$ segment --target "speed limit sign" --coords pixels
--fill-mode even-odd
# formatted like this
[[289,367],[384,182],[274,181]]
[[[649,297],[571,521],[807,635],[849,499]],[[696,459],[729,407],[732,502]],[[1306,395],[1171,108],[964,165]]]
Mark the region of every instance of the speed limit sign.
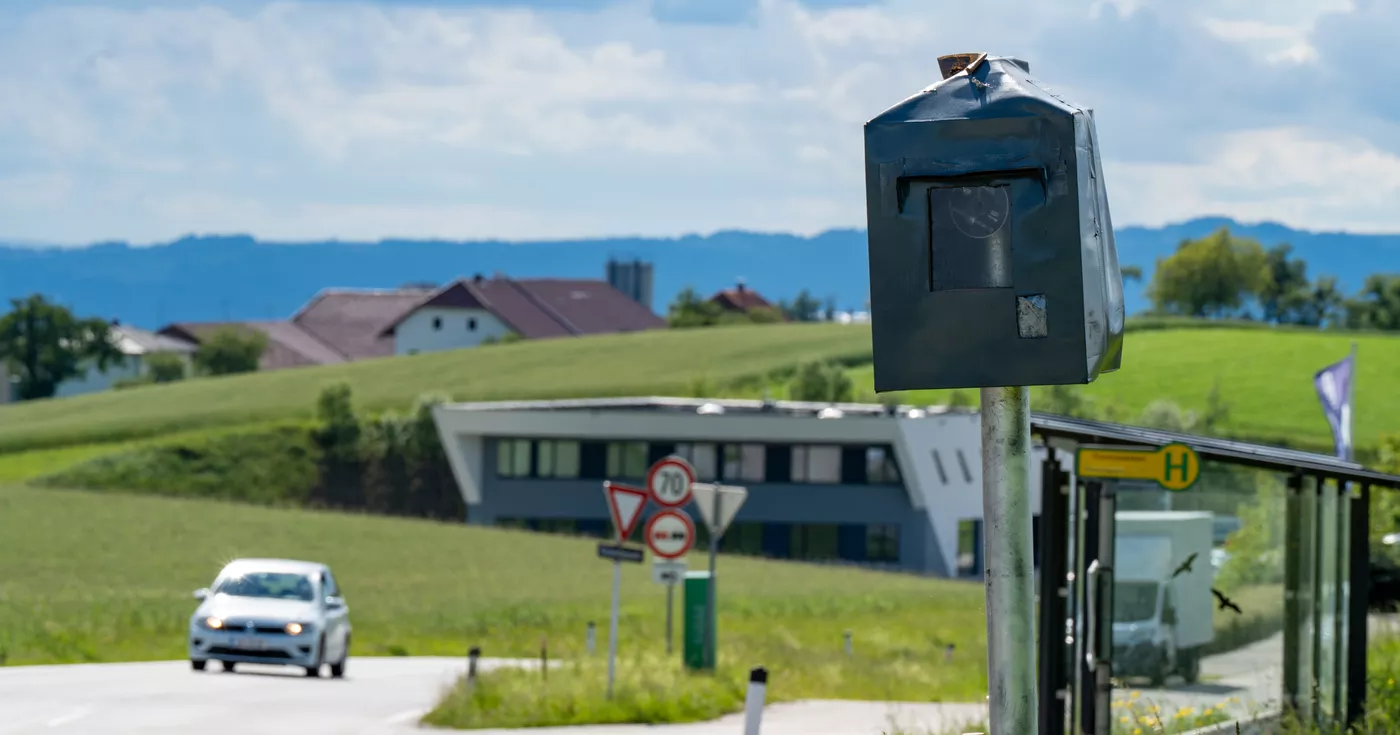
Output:
[[691,465],[681,457],[671,456],[660,460],[651,467],[647,475],[647,490],[657,504],[666,508],[674,508],[683,506],[690,501],[695,474]]

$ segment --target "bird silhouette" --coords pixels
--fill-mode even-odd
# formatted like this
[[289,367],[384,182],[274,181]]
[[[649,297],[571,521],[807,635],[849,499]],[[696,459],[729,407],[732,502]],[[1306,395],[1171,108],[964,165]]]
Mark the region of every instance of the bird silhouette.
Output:
[[1193,572],[1192,566],[1198,555],[1198,552],[1193,552],[1178,566],[1172,575],[1172,579],[1184,574]]
[[1218,602],[1218,609],[1230,609],[1238,614],[1242,615],[1242,611],[1240,607],[1218,590],[1212,588],[1211,590]]

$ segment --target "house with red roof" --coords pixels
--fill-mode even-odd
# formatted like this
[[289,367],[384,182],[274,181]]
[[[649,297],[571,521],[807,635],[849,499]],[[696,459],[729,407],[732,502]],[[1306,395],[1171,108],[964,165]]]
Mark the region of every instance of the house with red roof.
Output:
[[758,309],[771,309],[775,306],[757,292],[749,289],[741,279],[736,284],[734,288],[719,291],[711,297],[710,302],[716,304],[726,311],[735,312],[748,312]]
[[588,279],[515,279],[499,274],[489,278],[479,275],[434,288],[417,286],[397,289],[324,289],[286,321],[172,323],[158,333],[194,343],[225,326],[260,331],[268,337],[260,368],[266,370],[341,363],[374,358],[472,347],[513,333],[524,339],[545,339],[665,328],[666,322],[644,304],[605,281]]

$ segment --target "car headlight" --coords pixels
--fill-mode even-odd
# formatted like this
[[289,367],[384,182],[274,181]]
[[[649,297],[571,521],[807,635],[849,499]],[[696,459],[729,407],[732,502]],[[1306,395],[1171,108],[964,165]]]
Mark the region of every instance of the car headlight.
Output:
[[204,619],[203,623],[207,628],[218,630],[223,628],[223,622],[220,618],[211,616]]
[[284,628],[285,632],[289,635],[295,636],[301,634],[304,629],[304,625],[294,622],[290,622]]

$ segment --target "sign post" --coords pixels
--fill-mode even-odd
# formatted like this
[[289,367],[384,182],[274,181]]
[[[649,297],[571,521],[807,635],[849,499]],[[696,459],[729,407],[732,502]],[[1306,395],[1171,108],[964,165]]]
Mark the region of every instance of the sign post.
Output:
[[938,59],[942,78],[870,119],[864,127],[867,221],[875,391],[980,388],[989,708],[988,724],[995,735],[1033,733],[1037,720],[1030,466],[1029,386],[1088,384],[1121,367],[1125,318],[1122,283],[1093,112],[1053,95],[1030,76],[1030,64],[1020,59],[973,53],[946,55]]
[[716,569],[719,540],[746,499],[748,492],[746,488],[706,483],[695,483],[692,488],[694,499],[709,530],[709,561],[706,596],[706,617],[703,640],[706,668],[713,669],[717,661],[717,611],[715,599]]
[[654,578],[667,585],[666,642],[668,655],[673,651],[673,614],[674,586],[686,569],[685,563],[675,561],[684,556],[693,546],[695,538],[695,526],[687,514],[677,510],[668,510],[651,517],[645,529],[646,542],[656,558],[653,570]]
[[604,489],[610,514],[616,534],[616,545],[599,544],[599,556],[613,561],[613,580],[609,635],[609,648],[607,674],[607,698],[612,699],[614,688],[620,605],[621,565],[623,560],[638,563],[642,562],[642,551],[624,546],[625,542],[635,528],[647,499],[647,493],[639,489],[604,481]]
[[[682,507],[691,501],[695,472],[688,461],[678,456],[669,456],[657,461],[648,471],[646,481],[649,496],[662,508],[674,510]],[[686,568],[684,561],[678,561],[694,544],[694,525],[684,513],[680,513],[689,528],[689,539],[685,545],[685,550],[673,557],[657,551],[651,540],[651,524],[646,532],[649,544],[657,558],[653,568],[653,577],[656,582],[666,585],[666,649],[668,656],[673,650],[673,618],[674,588],[683,576]]]

